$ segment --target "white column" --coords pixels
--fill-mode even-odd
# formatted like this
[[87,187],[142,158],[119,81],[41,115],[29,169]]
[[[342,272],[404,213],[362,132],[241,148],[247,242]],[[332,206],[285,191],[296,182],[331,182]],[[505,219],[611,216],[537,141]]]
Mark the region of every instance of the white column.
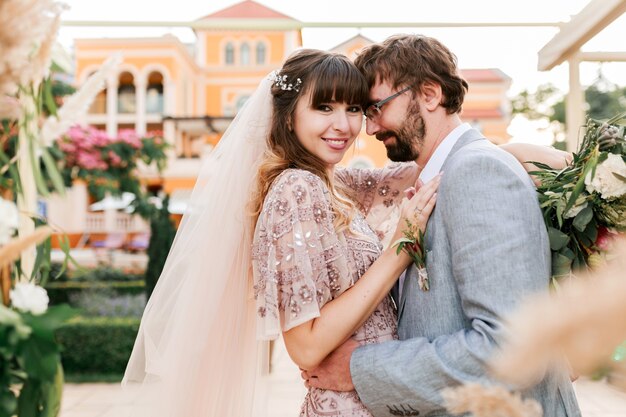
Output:
[[[104,226],[105,232],[109,233],[115,231],[116,231],[117,227],[116,223],[117,211],[116,209],[109,207],[105,207],[103,211],[104,211]],[[105,195],[105,199],[111,199],[110,193],[107,192]]]
[[163,95],[164,103],[163,110],[164,108],[164,114],[168,116],[178,116],[177,107],[175,100],[176,100],[175,91],[176,86],[175,83],[170,81],[164,83],[164,91]]
[[143,80],[136,80],[135,86],[136,96],[136,123],[135,128],[136,132],[140,135],[144,135],[147,129],[146,120],[146,105],[147,83]]
[[207,45],[206,40],[206,34],[203,30],[202,32],[198,33],[196,45],[196,63],[200,68],[204,68],[207,64],[206,59],[206,49]]
[[165,141],[174,148],[174,146],[176,143],[176,137],[175,122],[172,120],[165,120],[163,123],[163,132]]
[[108,135],[113,137],[117,135],[118,128],[117,121],[118,108],[117,104],[118,100],[118,82],[117,78],[108,78],[107,81],[107,101],[106,110],[107,114],[106,125],[106,130]]
[[566,98],[566,119],[567,151],[575,151],[577,148],[580,131],[585,119],[584,102],[585,104],[584,95],[580,82],[580,72],[579,68],[580,62],[580,58],[578,54],[574,54],[568,61],[569,69],[569,91]]

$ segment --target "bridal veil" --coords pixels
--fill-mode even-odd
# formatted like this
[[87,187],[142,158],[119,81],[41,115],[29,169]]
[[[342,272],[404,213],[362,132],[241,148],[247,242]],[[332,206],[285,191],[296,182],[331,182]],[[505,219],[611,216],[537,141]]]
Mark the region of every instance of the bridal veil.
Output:
[[168,417],[242,417],[262,415],[263,410],[255,402],[263,399],[261,369],[267,366],[268,358],[264,343],[256,341],[256,317],[251,268],[251,250],[254,227],[247,206],[256,177],[257,168],[264,154],[272,113],[271,79],[266,77],[235,118],[216,147],[204,162],[193,191],[188,209],[183,218],[158,283],[146,307],[132,354],[123,381],[123,387],[139,389],[140,403],[133,408],[133,416]]

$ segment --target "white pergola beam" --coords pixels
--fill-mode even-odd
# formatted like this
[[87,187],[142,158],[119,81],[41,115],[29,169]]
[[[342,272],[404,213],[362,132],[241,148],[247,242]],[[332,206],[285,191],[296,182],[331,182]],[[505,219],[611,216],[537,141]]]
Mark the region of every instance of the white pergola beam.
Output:
[[626,62],[626,51],[618,52],[620,51],[612,52],[582,52],[580,55],[581,61],[588,62]]
[[572,20],[562,27],[560,31],[539,51],[538,68],[541,71],[546,71],[551,69],[560,64],[579,51],[582,46],[593,37],[625,12],[626,12],[626,0],[592,0],[581,12],[573,17]]
[[194,29],[218,30],[222,29],[235,30],[296,30],[304,28],[455,28],[526,27],[562,27],[564,22],[448,22],[444,21],[438,22],[419,22],[415,21],[409,22],[303,22],[291,19],[255,19],[241,18],[215,19],[208,19],[192,21],[127,21],[63,20],[60,25],[67,27],[188,27]]

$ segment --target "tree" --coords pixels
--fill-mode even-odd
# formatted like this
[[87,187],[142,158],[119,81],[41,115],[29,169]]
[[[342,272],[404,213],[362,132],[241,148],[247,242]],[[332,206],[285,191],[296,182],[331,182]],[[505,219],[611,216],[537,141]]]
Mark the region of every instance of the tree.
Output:
[[[532,120],[546,118],[551,122],[558,122],[558,130],[563,130],[566,122],[566,106],[565,95],[552,84],[540,85],[533,93],[525,90],[512,99],[512,114],[521,114]],[[596,80],[584,92],[587,108],[585,109],[588,117],[597,120],[605,120],[624,111],[626,107],[626,87],[620,87],[606,79],[600,71]],[[556,141],[554,146],[565,145]]]
[[147,252],[149,260],[145,274],[145,281],[147,298],[149,298],[154,289],[165,264],[166,259],[173,242],[176,233],[176,229],[171,219],[168,208],[169,204],[169,195],[163,199],[162,207],[152,213],[150,221],[151,231],[151,235]]

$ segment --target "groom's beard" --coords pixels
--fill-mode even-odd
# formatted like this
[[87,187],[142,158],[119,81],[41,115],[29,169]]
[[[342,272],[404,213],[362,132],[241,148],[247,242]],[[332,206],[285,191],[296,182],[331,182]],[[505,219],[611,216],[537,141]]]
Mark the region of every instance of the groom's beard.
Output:
[[403,124],[397,131],[388,130],[376,134],[376,138],[381,141],[393,136],[395,138],[395,142],[386,146],[387,154],[388,158],[392,161],[399,162],[404,162],[413,161],[417,159],[423,144],[426,132],[425,123],[419,112],[419,104],[415,102],[414,106],[407,111],[407,116]]

